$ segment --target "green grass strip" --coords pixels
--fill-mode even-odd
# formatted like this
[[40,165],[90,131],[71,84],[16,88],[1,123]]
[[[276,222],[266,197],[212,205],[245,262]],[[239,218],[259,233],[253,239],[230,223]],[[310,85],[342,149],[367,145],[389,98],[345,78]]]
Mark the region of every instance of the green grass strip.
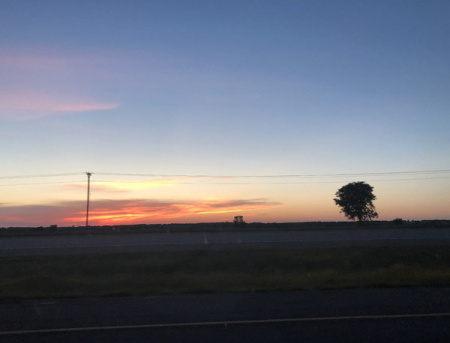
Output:
[[0,299],[50,298],[131,295],[144,295],[197,293],[329,289],[359,287],[441,286],[450,286],[450,249],[444,246],[430,247],[350,247],[328,248],[276,249],[173,251],[122,254],[41,256],[23,257],[2,257],[0,267]]

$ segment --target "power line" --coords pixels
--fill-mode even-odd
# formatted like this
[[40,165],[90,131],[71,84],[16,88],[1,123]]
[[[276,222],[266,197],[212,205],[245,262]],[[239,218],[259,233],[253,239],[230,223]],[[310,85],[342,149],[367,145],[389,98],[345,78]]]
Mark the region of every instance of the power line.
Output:
[[[163,178],[190,178],[194,179],[198,178],[221,179],[254,178],[252,179],[263,178],[321,178],[362,177],[405,176],[422,175],[445,174],[450,173],[450,169],[438,169],[434,170],[408,171],[375,172],[357,173],[303,174],[283,174],[261,175],[225,175],[203,174],[161,174],[139,173],[124,173],[102,172],[93,172],[92,174],[103,176],[117,176]],[[0,180],[26,179],[29,178],[50,178],[55,177],[78,176],[84,175],[86,172],[74,172],[72,173],[48,174],[14,175],[6,176],[0,176]],[[39,183],[42,184],[71,183],[67,181],[65,182],[59,182]],[[24,186],[29,184],[20,184]],[[410,180],[418,180],[416,179],[407,179]],[[10,186],[8,185],[0,185],[1,186]]]
[[79,180],[81,181],[69,181],[51,182],[45,182],[31,183],[13,184],[0,184],[0,187],[21,186],[25,186],[42,185],[63,184],[69,184],[80,183],[84,183],[84,181]]
[[[341,183],[344,181],[312,181],[290,182],[230,182],[225,181],[221,182],[175,182],[174,185],[287,185],[310,184],[316,184],[337,183]],[[413,178],[391,179],[380,179],[364,180],[367,182],[379,182],[410,181],[430,180],[441,179],[450,179],[450,176],[443,176],[441,177],[431,177]],[[106,181],[100,180],[95,181],[96,184],[107,183],[114,183],[123,184],[144,182],[146,181],[124,181],[110,180]]]
[[80,175],[84,173],[64,173],[62,174],[44,174],[24,175],[4,176],[0,176],[0,179],[16,179],[35,178],[41,178],[56,177],[71,176]]
[[159,177],[163,178],[172,177],[201,178],[308,178],[331,177],[346,177],[369,176],[380,176],[403,175],[437,174],[444,173],[450,173],[450,169],[444,169],[442,170],[434,170],[412,171],[379,172],[361,173],[352,173],[330,174],[284,174],[262,175],[229,175],[195,174],[149,174],[127,173],[94,172],[96,175],[113,176],[149,177]]
[[[344,181],[312,181],[290,182],[225,182],[177,182],[173,185],[290,185],[313,184],[338,184]],[[72,181],[50,182],[27,183],[15,184],[0,184],[0,187],[29,186],[53,185],[56,184],[84,184],[85,180],[74,180]],[[412,178],[390,179],[375,179],[363,180],[366,182],[385,182],[408,181],[434,180],[443,179],[449,179],[450,176],[443,176],[441,177],[432,177]],[[97,180],[93,182],[94,184],[109,183],[124,183],[124,184],[136,182],[141,182],[139,181],[121,181],[111,180],[105,181],[101,180]]]
[[[196,183],[192,182],[188,183],[177,182],[176,185],[181,184],[192,185],[196,184],[209,185],[288,185],[311,184],[336,184],[344,182],[342,181],[303,181],[299,182],[216,182]],[[397,179],[383,179],[363,180],[366,182],[383,182],[406,181],[412,181],[427,180],[446,179],[450,179],[450,176],[446,177],[441,177],[419,178]]]

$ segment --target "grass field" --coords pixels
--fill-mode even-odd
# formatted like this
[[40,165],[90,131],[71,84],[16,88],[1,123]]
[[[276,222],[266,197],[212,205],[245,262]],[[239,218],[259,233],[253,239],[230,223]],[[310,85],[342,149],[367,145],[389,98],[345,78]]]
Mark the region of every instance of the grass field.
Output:
[[227,250],[211,251],[185,251],[92,255],[73,255],[18,257],[2,257],[0,268],[0,299],[13,299],[137,295],[189,293],[265,291],[365,287],[430,286],[450,286],[450,249],[444,246],[430,247],[405,247],[352,247],[330,248],[274,249]]

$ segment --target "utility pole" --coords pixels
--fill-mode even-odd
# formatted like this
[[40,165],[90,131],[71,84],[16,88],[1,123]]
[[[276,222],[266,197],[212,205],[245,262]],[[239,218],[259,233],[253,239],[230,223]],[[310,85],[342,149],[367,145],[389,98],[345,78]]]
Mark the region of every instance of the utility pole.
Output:
[[90,178],[92,174],[93,173],[87,172],[86,172],[88,179],[87,196],[87,202],[86,219],[86,227],[88,227],[89,210],[89,206],[90,190]]

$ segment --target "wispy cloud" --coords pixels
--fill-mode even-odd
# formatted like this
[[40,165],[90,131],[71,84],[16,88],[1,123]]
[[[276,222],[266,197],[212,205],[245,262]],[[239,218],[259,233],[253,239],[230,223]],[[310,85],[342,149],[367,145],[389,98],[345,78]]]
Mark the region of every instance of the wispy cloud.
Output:
[[[236,200],[218,200],[210,201],[206,200],[192,201],[175,200],[171,201],[163,201],[147,199],[132,199],[130,200],[99,200],[91,202],[90,221],[91,225],[126,224],[134,224],[156,222],[163,222],[167,220],[192,215],[198,215],[232,213],[241,213],[247,211],[270,209],[281,204],[276,202],[271,202],[264,199]],[[0,206],[0,226],[35,226],[55,224],[62,225],[82,225],[85,219],[85,201],[73,201],[54,204],[13,206],[4,204]]]
[[92,88],[86,89],[85,84],[104,82],[105,85],[111,82],[109,78],[110,70],[104,67],[113,61],[106,55],[72,52],[53,50],[10,48],[0,52],[0,72],[4,76],[0,82],[0,120],[20,121],[58,115],[66,115],[70,113],[116,109],[121,105],[115,101],[102,101],[93,93]]
[[74,59],[56,57],[34,56],[21,55],[9,54],[0,54],[0,66],[4,66],[9,68],[13,68],[40,69],[49,69],[53,70],[61,68],[65,68],[69,66],[74,64]]
[[101,54],[89,52],[62,51],[56,48],[36,49],[29,49],[13,47],[5,47],[0,53],[0,67],[5,67],[9,69],[17,69],[39,71],[60,71],[66,69],[70,69],[89,66],[96,66],[103,65],[108,62],[110,63],[117,60],[110,54],[105,53]]
[[[148,188],[163,187],[173,186],[182,183],[188,182],[191,178],[164,178],[162,179],[145,180],[135,181],[102,181],[98,182],[94,181],[91,182],[91,191],[97,193],[127,193],[131,192],[135,190],[140,190]],[[61,187],[67,188],[74,189],[85,189],[86,185],[83,183],[75,183],[71,184],[66,184]]]
[[124,182],[117,181],[94,183],[93,187],[99,187],[104,190],[110,189],[111,190],[129,191],[142,189],[147,188],[162,187],[173,186],[180,183],[186,182],[187,178],[162,178],[164,179],[144,180],[132,182],[128,181]]
[[68,96],[54,95],[41,92],[35,92],[28,91],[24,92],[0,92],[0,119],[15,120],[19,121],[39,118],[54,115],[59,115],[76,112],[80,112],[104,110],[110,110],[118,108],[121,105],[117,103],[105,103],[93,101],[88,99],[76,98],[72,96]]

